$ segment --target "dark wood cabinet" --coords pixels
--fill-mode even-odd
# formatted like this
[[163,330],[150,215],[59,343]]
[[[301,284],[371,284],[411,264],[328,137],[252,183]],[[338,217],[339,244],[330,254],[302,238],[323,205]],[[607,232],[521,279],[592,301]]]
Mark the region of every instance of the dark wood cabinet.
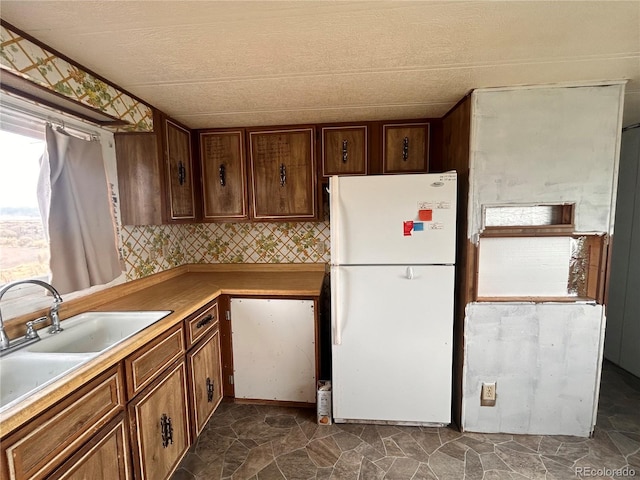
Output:
[[161,193],[163,189],[163,185],[158,154],[158,139],[156,133],[118,133],[114,135],[115,142],[121,219],[123,225],[158,225],[163,223],[163,204]]
[[167,221],[196,221],[193,162],[191,151],[191,136],[188,130],[167,119],[165,123],[165,160],[168,195],[168,208]]
[[240,129],[231,131],[200,132],[199,136],[200,144],[200,166],[202,178],[203,198],[203,221],[211,221],[244,220],[248,218],[248,207],[246,181],[244,138],[244,131]]
[[316,199],[316,176],[314,156],[315,129],[311,127],[250,131],[249,140],[253,218],[257,220],[308,220],[317,218]]
[[383,131],[382,133],[383,173],[423,173],[428,171],[429,137],[429,123],[385,123],[382,127]]
[[334,175],[366,175],[368,171],[368,127],[365,125],[356,125],[352,126],[334,126],[322,127],[322,145],[321,149],[322,175],[326,177]]

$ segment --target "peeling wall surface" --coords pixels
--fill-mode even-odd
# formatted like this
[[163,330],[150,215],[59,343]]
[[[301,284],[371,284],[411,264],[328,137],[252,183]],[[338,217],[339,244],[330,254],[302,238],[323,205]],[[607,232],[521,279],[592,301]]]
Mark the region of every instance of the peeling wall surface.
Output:
[[469,231],[470,235],[482,229],[482,205],[521,203],[576,203],[575,224],[578,232],[608,232],[612,197],[616,180],[615,155],[619,140],[621,99],[625,85],[566,88],[544,88],[474,91],[473,96]]
[[[467,306],[465,322],[465,359],[463,413],[465,430],[475,432],[498,432],[518,434],[556,434],[586,436],[590,435],[594,400],[598,381],[600,333],[603,320],[603,310],[601,305],[517,304],[471,304]],[[496,405],[492,407],[480,407],[481,383],[496,381]]]
[[[482,228],[482,206],[504,204],[575,203],[575,232],[610,232],[617,179],[617,161],[620,132],[623,83],[603,86],[555,87],[474,90],[472,101],[472,120],[470,154],[469,236],[476,244]],[[556,434],[588,436],[594,426],[603,348],[604,314],[602,305],[504,302],[467,304],[465,320],[465,346],[463,371],[462,428],[467,431],[530,434]],[[480,407],[481,382],[497,382],[497,401],[494,407]],[[512,274],[516,283],[528,281],[516,277],[527,273],[517,268]]]

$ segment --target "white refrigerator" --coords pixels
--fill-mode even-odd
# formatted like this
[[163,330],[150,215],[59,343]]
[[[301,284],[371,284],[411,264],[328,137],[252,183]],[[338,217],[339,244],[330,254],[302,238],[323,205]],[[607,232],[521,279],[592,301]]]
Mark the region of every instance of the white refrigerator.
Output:
[[384,176],[330,177],[331,226],[331,294],[333,415],[336,422],[391,423],[409,425],[443,425],[451,422],[452,351],[454,304],[454,274],[456,234],[456,197],[457,177],[455,171],[441,174],[421,174]]

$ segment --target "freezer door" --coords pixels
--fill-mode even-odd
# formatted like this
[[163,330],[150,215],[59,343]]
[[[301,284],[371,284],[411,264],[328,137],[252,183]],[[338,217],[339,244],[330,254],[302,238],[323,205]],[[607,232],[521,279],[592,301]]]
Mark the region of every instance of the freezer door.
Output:
[[451,420],[451,400],[454,270],[454,266],[404,266],[331,267],[333,342],[332,348],[333,382],[333,415],[336,420],[382,421],[449,424]]
[[456,172],[440,174],[428,174],[352,177],[332,177],[330,186],[331,198],[331,262],[338,265],[385,264],[455,264],[456,208]]

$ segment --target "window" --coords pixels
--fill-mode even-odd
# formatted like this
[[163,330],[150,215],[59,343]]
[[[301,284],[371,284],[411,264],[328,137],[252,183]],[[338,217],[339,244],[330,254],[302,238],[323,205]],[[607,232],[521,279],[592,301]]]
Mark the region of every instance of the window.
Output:
[[[38,203],[37,185],[40,174],[40,161],[45,148],[45,128],[47,123],[64,126],[67,133],[82,138],[99,137],[107,180],[109,201],[107,209],[116,220],[117,248],[122,247],[119,232],[119,215],[117,197],[117,178],[115,152],[112,133],[99,127],[58,112],[31,103],[1,92],[0,101],[0,286],[10,281],[38,278],[49,281],[50,250],[47,238],[47,230],[43,224]],[[1,307],[4,320],[51,306],[51,300],[44,289],[34,285],[27,284],[11,289],[3,298]],[[66,301],[124,281],[124,275],[121,275],[112,282],[63,295]]]
[[40,159],[44,151],[45,145],[43,137],[37,138],[7,131],[0,128],[0,284],[30,278],[46,278],[49,274],[49,250],[44,227],[41,218],[36,195],[40,166]]

